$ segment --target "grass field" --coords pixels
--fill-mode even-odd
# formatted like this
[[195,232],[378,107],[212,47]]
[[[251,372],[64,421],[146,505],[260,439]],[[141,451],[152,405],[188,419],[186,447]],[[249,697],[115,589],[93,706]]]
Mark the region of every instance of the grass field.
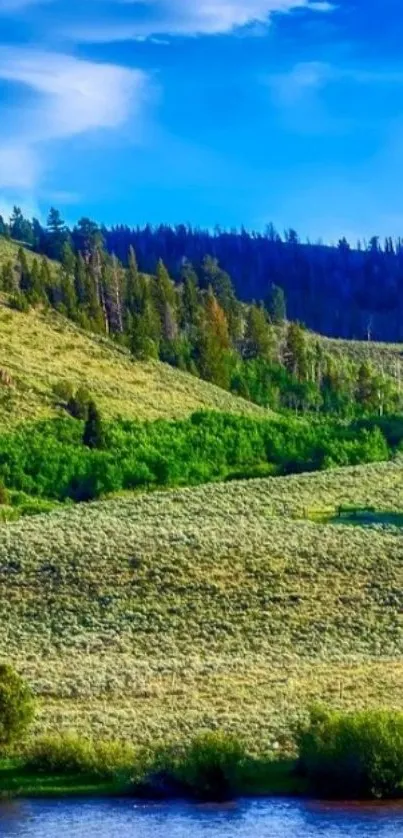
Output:
[[215,386],[159,362],[133,362],[127,352],[110,342],[85,332],[54,312],[41,313],[35,310],[23,313],[10,309],[4,300],[0,301],[0,370],[4,370],[11,378],[11,386],[0,385],[0,422],[7,425],[23,420],[54,415],[57,411],[57,400],[52,391],[52,386],[59,381],[70,382],[77,387],[81,385],[88,387],[105,417],[122,416],[126,418],[150,419],[183,417],[199,409],[210,409],[264,415],[266,411]]
[[219,485],[119,499],[71,508],[0,527],[0,649],[31,682],[40,700],[36,731],[65,729],[145,743],[185,738],[202,729],[219,727],[242,734],[250,747],[264,751],[276,742],[286,748],[292,724],[313,700],[339,707],[401,707],[403,701],[402,528],[387,525],[363,526],[310,522],[304,516],[330,505],[369,507],[396,514],[403,510],[403,462],[397,462],[315,474]]

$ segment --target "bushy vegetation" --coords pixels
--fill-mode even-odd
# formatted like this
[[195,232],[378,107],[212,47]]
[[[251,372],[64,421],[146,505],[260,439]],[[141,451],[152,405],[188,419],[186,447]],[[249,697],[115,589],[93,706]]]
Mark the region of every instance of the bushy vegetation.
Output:
[[125,775],[129,778],[135,769],[136,757],[135,749],[126,742],[116,741],[108,741],[85,739],[74,733],[57,734],[39,738],[30,743],[24,762],[27,769],[35,773],[86,775],[106,780]]
[[32,694],[28,686],[9,664],[4,663],[0,665],[0,746],[4,748],[22,737],[26,732],[34,716],[34,703]]
[[186,420],[174,422],[137,423],[122,420],[104,424],[94,404],[90,407],[91,413],[84,423],[67,418],[22,426],[13,433],[0,435],[0,478],[8,489],[14,489],[31,495],[59,500],[87,501],[109,493],[146,487],[159,486],[191,485],[228,478],[258,476],[261,469],[278,474],[286,474],[384,460],[391,457],[403,435],[403,425],[400,421],[400,432],[394,427],[392,447],[375,424],[369,428],[330,423],[311,423],[287,419],[270,421],[219,413],[198,413]]
[[175,746],[161,750],[154,758],[151,769],[145,777],[143,783],[144,792],[151,794],[169,792],[203,801],[226,801],[231,799],[242,791],[242,769],[246,761],[246,751],[240,740],[221,731],[216,731],[199,735],[181,747]]
[[300,770],[309,781],[314,792],[339,798],[361,799],[366,798],[394,798],[403,797],[403,712],[375,710],[345,714],[318,709],[311,712],[310,723],[301,730],[298,738]]

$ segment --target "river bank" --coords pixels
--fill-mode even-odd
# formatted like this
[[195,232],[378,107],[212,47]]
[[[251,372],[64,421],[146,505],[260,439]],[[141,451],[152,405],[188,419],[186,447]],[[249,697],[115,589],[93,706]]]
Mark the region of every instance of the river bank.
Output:
[[[125,798],[129,796],[138,799],[175,798],[176,794],[163,793],[160,778],[155,784],[151,782],[149,786],[135,782],[126,772],[108,779],[80,771],[34,771],[21,759],[0,760],[0,799],[57,799],[80,798]],[[245,767],[236,796],[245,797],[307,797],[309,792],[306,781],[296,773],[297,764],[295,760],[286,759],[277,761],[255,760]]]

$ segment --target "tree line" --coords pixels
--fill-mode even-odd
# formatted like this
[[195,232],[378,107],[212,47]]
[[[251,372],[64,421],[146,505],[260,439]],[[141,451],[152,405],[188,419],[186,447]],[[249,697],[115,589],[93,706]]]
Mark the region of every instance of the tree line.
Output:
[[[369,363],[357,364],[333,357],[302,324],[289,319],[289,300],[282,286],[273,282],[267,283],[265,298],[245,302],[237,297],[232,278],[214,255],[204,255],[195,265],[184,256],[172,276],[163,258],[156,260],[153,273],[144,273],[156,245],[151,238],[149,255],[145,257],[141,241],[137,242],[143,255],[140,270],[136,250],[128,241],[128,251],[121,259],[109,249],[114,245],[121,256],[121,243],[107,230],[84,218],[70,231],[55,208],[50,211],[47,226],[43,228],[37,221],[29,222],[16,207],[9,222],[0,221],[0,233],[27,243],[38,255],[28,260],[25,248],[20,247],[17,258],[4,263],[0,278],[2,290],[10,294],[13,306],[23,310],[31,305],[50,305],[85,329],[107,335],[128,348],[137,360],[159,359],[266,407],[299,412],[332,413],[342,416],[392,413],[400,408],[402,396],[392,379],[372,369]],[[286,247],[300,247],[291,239]],[[167,247],[161,242],[162,250],[166,257]],[[214,244],[212,237],[205,246]],[[177,234],[171,230],[174,241]]]
[[[172,227],[166,225],[138,227],[119,226],[99,228],[108,251],[125,264],[131,246],[135,249],[142,271],[154,274],[159,258],[163,260],[171,276],[178,281],[184,260],[192,263],[196,271],[200,270],[205,254],[211,254],[232,277],[237,295],[241,300],[265,299],[273,285],[282,287],[286,295],[290,319],[304,322],[308,328],[326,335],[354,339],[372,339],[403,342],[403,240],[388,238],[382,243],[376,235],[367,242],[360,241],[352,248],[344,237],[333,247],[320,243],[301,242],[295,230],[288,230],[282,237],[271,224],[264,233],[216,229],[212,232],[184,225]],[[0,218],[0,233],[7,234],[54,258],[59,258],[66,231],[56,210],[50,212],[50,224],[45,228],[36,220],[26,220],[20,210],[16,207],[8,224]],[[77,250],[82,247],[82,224],[77,224],[68,234]]]

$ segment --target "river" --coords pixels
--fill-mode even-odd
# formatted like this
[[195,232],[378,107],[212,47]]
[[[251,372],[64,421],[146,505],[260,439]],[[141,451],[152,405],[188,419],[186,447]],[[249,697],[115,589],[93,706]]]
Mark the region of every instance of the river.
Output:
[[228,807],[196,806],[182,804],[146,805],[127,800],[103,801],[20,801],[0,804],[0,838],[255,838],[372,838],[403,838],[403,805],[335,805],[293,800],[263,800],[242,801]]

